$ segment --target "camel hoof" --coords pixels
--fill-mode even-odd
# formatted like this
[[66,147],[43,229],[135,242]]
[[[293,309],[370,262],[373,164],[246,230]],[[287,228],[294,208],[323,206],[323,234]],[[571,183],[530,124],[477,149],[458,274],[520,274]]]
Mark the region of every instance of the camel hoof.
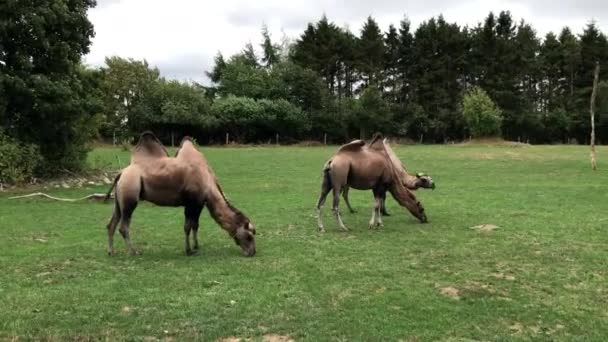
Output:
[[387,217],[392,215],[387,212],[383,212],[382,214],[381,212],[382,216],[387,216]]
[[142,254],[137,250],[133,249],[134,250],[130,250],[129,254],[132,256],[138,256]]
[[318,233],[325,233],[326,232],[324,228],[325,227],[319,227],[318,231],[320,232]]
[[350,211],[351,214],[355,214],[357,211],[352,209]]
[[349,230],[346,226],[342,226],[341,229],[341,231],[345,232],[349,232]]
[[109,257],[115,256],[113,255],[115,254],[114,251],[108,251],[107,253]]
[[186,253],[187,256],[195,256],[199,254],[198,250],[187,250]]

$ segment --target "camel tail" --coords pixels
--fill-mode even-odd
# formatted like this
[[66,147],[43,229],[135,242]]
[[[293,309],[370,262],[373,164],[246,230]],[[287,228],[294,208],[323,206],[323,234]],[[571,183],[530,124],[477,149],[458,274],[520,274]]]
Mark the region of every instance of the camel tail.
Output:
[[328,172],[331,168],[331,165],[332,159],[329,159],[324,165],[323,169],[323,173],[327,173],[327,170]]
[[323,168],[323,181],[322,186],[324,189],[328,189],[332,187],[332,183],[331,176],[329,171],[331,170],[331,161],[333,160],[329,159],[325,164]]
[[112,191],[115,187],[117,183],[120,178],[122,172],[119,172],[116,176],[113,182],[113,183],[107,193],[104,199],[104,202],[107,202],[111,196]]

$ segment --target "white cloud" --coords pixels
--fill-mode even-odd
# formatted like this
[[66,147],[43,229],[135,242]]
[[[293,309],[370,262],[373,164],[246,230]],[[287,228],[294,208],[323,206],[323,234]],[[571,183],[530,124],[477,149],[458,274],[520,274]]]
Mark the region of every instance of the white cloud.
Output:
[[206,81],[204,74],[213,64],[213,57],[219,50],[226,56],[241,50],[249,40],[257,47],[260,41],[260,31],[262,23],[266,23],[275,41],[279,41],[284,33],[294,40],[302,33],[308,22],[315,22],[324,14],[339,26],[348,26],[353,32],[358,33],[366,17],[371,14],[379,23],[382,29],[386,29],[390,23],[397,25],[404,15],[408,16],[414,28],[432,16],[443,14],[447,21],[472,26],[483,20],[489,11],[509,10],[517,21],[522,18],[533,25],[540,37],[550,31],[560,31],[563,26],[570,26],[574,32],[579,32],[591,18],[595,19],[603,32],[608,33],[608,2],[587,0],[550,1],[496,0],[464,0],[460,1],[438,0],[415,1],[409,0],[334,0],[269,0],[249,1],[229,0],[215,1],[181,0],[166,1],[158,0],[98,0],[98,7],[89,11],[89,17],[95,27],[96,34],[90,52],[84,59],[90,64],[101,65],[105,56],[115,55],[140,59],[147,59],[150,64],[158,66],[162,74],[168,77],[185,80]]

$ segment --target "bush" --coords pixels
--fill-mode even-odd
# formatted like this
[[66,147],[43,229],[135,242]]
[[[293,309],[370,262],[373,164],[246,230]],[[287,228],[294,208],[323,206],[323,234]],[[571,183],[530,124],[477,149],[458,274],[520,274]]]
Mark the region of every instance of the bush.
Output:
[[502,118],[500,109],[497,107],[484,90],[478,87],[474,87],[465,94],[462,102],[463,108],[463,112],[470,134],[474,137],[488,137],[499,136]]
[[38,146],[33,144],[21,144],[11,139],[0,129],[0,183],[22,183],[31,180],[37,168],[41,165],[42,159]]

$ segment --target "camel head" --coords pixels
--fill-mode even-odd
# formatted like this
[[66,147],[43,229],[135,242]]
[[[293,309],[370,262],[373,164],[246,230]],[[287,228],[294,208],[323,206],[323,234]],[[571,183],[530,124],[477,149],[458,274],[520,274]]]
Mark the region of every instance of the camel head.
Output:
[[244,255],[250,257],[254,256],[256,254],[255,237],[256,232],[254,224],[243,214],[243,219],[235,231],[233,238],[236,244],[241,248]]
[[434,191],[435,187],[435,184],[431,176],[427,175],[423,173],[416,173],[417,183],[417,187],[422,188],[433,189]]

